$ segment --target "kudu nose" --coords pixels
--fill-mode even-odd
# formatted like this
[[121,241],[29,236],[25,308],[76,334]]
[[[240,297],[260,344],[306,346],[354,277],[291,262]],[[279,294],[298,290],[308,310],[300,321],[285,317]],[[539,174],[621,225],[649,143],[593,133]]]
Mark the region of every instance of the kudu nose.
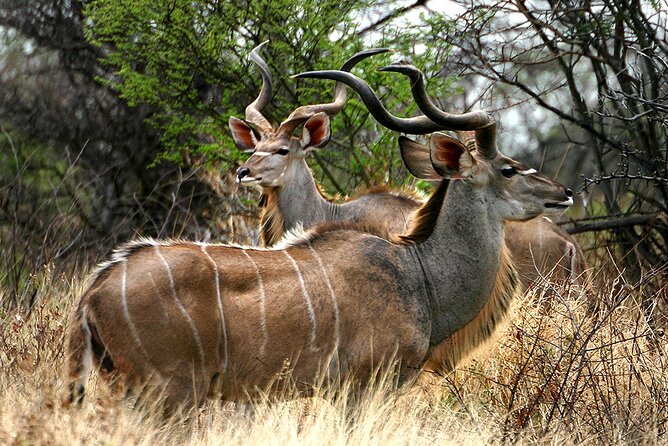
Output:
[[571,189],[567,188],[566,187],[565,192],[566,196],[570,198],[573,197],[573,193]]
[[250,169],[246,167],[241,167],[236,170],[237,177],[237,181],[239,181],[250,174]]

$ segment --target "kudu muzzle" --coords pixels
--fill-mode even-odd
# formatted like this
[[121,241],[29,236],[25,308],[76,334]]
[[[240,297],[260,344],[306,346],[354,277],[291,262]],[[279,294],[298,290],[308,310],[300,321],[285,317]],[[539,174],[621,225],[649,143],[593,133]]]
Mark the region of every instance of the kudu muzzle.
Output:
[[237,178],[237,182],[241,182],[244,178],[248,177],[250,173],[250,169],[246,167],[239,167],[236,172]]

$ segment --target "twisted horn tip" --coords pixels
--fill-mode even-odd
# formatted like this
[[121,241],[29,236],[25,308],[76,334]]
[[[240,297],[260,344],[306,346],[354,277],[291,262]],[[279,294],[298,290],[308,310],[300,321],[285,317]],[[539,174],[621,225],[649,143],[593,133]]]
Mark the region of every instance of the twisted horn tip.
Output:
[[386,66],[377,68],[377,71],[388,72],[396,72],[404,74],[419,74],[423,73],[416,67],[410,64],[396,63],[398,64],[393,64]]
[[269,43],[269,40],[265,40],[265,41],[261,43],[255,47],[251,50],[251,54],[256,53],[258,53],[260,49],[264,47],[265,45]]
[[357,53],[356,52],[356,56],[363,55],[372,55],[384,53],[391,53],[395,51],[391,48],[387,48],[383,47],[384,48],[374,48],[366,50],[361,51]]
[[318,71],[306,71],[308,72],[304,72],[296,74],[290,76],[291,79],[304,78],[323,78]]

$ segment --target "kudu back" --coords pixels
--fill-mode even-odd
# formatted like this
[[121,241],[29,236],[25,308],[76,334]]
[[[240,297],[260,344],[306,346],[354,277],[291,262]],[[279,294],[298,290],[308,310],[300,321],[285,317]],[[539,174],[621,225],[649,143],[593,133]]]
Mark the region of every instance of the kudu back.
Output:
[[[526,170],[496,150],[493,119],[485,113],[459,115],[453,123],[430,123],[425,133],[441,129],[476,131],[477,151],[446,135],[434,132],[429,145],[431,165],[442,181],[432,196],[416,213],[409,230],[404,235],[381,237],[350,223],[318,227],[269,250],[181,241],[140,240],[120,247],[110,261],[100,266],[90,286],[74,306],[67,339],[71,399],[81,399],[90,368],[103,368],[129,383],[149,383],[163,390],[168,407],[198,405],[217,381],[222,399],[237,400],[273,389],[285,375],[304,393],[319,383],[351,378],[361,384],[369,381],[377,369],[394,361],[398,362],[397,383],[411,382],[429,359],[432,370],[449,370],[465,355],[487,338],[506,312],[519,284],[503,239],[504,221],[533,219],[547,209],[566,207],[572,203],[571,191],[533,171]],[[399,138],[403,150],[411,150],[406,138]]]

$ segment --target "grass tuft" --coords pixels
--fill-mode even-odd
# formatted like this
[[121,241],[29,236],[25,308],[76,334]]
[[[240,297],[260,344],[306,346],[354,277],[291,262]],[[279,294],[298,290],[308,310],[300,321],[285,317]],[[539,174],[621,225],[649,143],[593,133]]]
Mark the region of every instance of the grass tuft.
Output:
[[37,290],[37,305],[28,313],[6,311],[0,315],[0,439],[7,444],[209,445],[214,444],[390,444],[569,444],[594,443],[617,444],[653,444],[665,442],[668,412],[668,379],[665,338],[654,317],[649,321],[643,302],[662,300],[665,288],[630,286],[619,275],[592,294],[559,287],[527,292],[511,311],[511,317],[487,348],[474,353],[467,363],[445,378],[423,376],[418,385],[393,392],[390,379],[382,379],[360,400],[351,400],[346,393],[317,388],[314,397],[282,401],[239,404],[209,401],[194,414],[163,420],[154,406],[135,407],[133,401],[117,394],[95,373],[91,376],[85,401],[80,407],[64,407],[64,336],[68,309],[83,290],[84,281],[45,273]]

